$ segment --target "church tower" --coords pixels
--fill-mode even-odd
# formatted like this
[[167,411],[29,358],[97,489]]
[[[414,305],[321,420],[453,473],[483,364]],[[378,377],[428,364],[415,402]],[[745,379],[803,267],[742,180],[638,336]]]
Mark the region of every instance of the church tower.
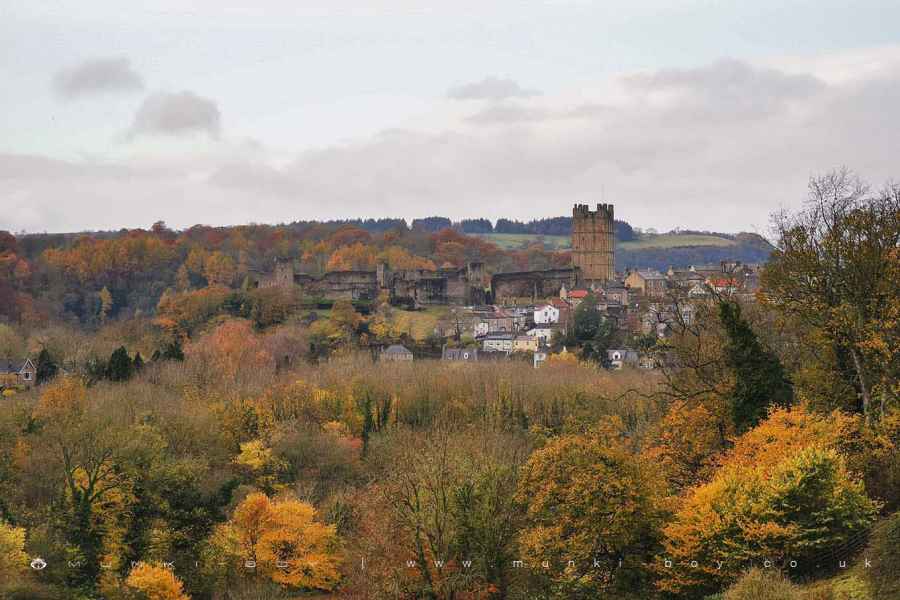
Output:
[[614,252],[615,248],[614,223],[614,212],[612,204],[598,204],[596,211],[591,211],[588,205],[575,204],[573,211],[572,231],[571,238],[573,265],[579,269],[579,281],[589,283],[595,282],[602,283],[612,279],[615,274]]

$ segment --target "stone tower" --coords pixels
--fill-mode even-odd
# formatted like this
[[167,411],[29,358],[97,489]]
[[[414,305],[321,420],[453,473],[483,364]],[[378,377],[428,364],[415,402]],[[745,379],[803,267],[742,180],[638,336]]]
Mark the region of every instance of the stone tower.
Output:
[[579,269],[579,280],[585,282],[604,282],[615,277],[614,251],[615,247],[614,230],[614,212],[612,204],[597,204],[597,211],[591,211],[588,205],[575,204],[573,211],[572,233],[571,237],[573,265]]

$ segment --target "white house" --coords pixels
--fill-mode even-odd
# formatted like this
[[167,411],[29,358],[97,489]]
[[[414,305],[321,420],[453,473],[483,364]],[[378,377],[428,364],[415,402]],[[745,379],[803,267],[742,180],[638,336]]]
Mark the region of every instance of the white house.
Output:
[[547,326],[543,326],[539,327],[534,327],[527,332],[527,335],[538,339],[543,344],[548,345],[552,342],[553,329]]
[[543,305],[538,307],[534,311],[534,322],[537,324],[541,324],[558,323],[560,315],[559,309],[551,305]]

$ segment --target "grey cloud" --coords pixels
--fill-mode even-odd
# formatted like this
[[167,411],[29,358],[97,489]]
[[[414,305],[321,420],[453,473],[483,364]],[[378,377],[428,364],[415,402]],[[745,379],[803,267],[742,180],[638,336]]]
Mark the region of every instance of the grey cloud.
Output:
[[466,118],[467,121],[478,124],[507,124],[527,122],[535,122],[545,120],[552,117],[552,113],[544,109],[523,107],[515,104],[500,104],[496,105],[492,105]]
[[454,87],[447,91],[447,97],[456,100],[480,99],[489,100],[501,100],[511,98],[526,98],[540,95],[541,91],[522,88],[515,80],[489,76],[482,80]]
[[62,70],[54,77],[53,84],[54,89],[59,96],[68,99],[96,93],[137,91],[143,89],[144,83],[140,75],[132,69],[130,62],[127,58],[104,58],[88,60],[76,66]]
[[[265,152],[242,148],[208,163],[183,165],[183,171],[161,172],[144,163],[129,164],[127,177],[113,169],[0,156],[0,206],[9,206],[10,227],[59,230],[146,225],[160,218],[177,227],[200,223],[282,222],[296,219],[384,216],[414,217],[437,213],[456,218],[473,216],[527,218],[565,214],[573,202],[598,202],[601,188],[623,218],[643,227],[736,230],[764,226],[771,211],[803,201],[808,175],[847,163],[875,184],[897,175],[895,133],[900,127],[900,67],[853,83],[833,84],[813,92],[781,91],[799,110],[770,109],[764,121],[748,119],[746,113],[719,111],[717,119],[681,119],[677,114],[690,114],[684,103],[659,105],[641,100],[649,88],[631,90],[638,101],[605,106],[602,101],[554,109],[545,119],[527,112],[489,127],[462,127],[436,132],[392,130],[366,139],[298,154],[291,163],[275,167]],[[679,86],[708,87],[711,68],[702,68],[703,77],[674,78]],[[655,90],[675,85],[670,72],[661,72],[653,84]],[[109,197],[129,197],[131,201],[109,209]]]
[[578,119],[598,119],[614,117],[619,110],[609,105],[592,103],[579,105],[569,109],[553,110],[542,108],[525,107],[517,104],[500,103],[491,105],[469,116],[465,120],[470,123],[481,125],[506,125],[520,123],[532,123]]
[[216,102],[187,91],[176,93],[156,93],[146,98],[136,113],[131,127],[126,134],[126,140],[142,135],[152,134],[180,136],[204,132],[212,137],[218,137],[221,131],[221,115]]
[[691,69],[664,69],[651,74],[632,75],[623,79],[627,89],[638,95],[667,94],[673,116],[680,118],[722,119],[757,118],[772,115],[784,109],[789,102],[807,99],[826,90],[826,84],[813,76],[805,74],[790,74],[771,68],[759,68],[741,61],[725,59],[703,67]]

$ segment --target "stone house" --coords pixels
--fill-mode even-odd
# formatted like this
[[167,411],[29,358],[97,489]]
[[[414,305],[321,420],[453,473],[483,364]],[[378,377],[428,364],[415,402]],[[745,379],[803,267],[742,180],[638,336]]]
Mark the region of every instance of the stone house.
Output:
[[31,359],[27,358],[23,360],[0,358],[0,388],[25,387],[30,387],[34,385],[36,381],[36,367]]
[[539,342],[538,338],[536,337],[525,335],[526,336],[518,335],[513,340],[513,346],[512,348],[514,352],[534,352],[538,350]]
[[483,339],[483,350],[486,352],[504,352],[508,353],[513,351],[513,344],[516,336],[512,334],[500,333],[498,334],[490,334]]
[[630,289],[635,290],[648,297],[661,297],[665,295],[667,288],[667,279],[665,275],[656,270],[649,269],[645,270],[636,270],[631,272],[626,278],[625,283]]

